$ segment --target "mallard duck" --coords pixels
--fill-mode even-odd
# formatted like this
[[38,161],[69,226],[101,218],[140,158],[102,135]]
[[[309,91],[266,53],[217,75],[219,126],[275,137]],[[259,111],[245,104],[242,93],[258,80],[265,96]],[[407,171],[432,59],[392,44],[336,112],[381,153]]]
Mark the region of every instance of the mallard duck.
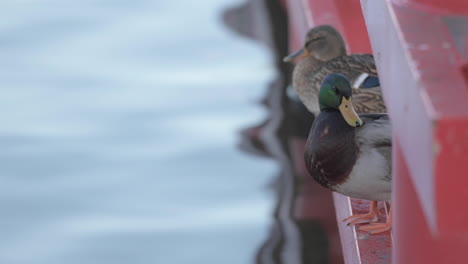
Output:
[[290,62],[294,60],[299,60],[293,71],[293,86],[303,103],[309,111],[315,114],[319,114],[319,107],[317,103],[317,97],[320,86],[323,80],[328,74],[336,72],[343,74],[353,83],[353,88],[354,104],[358,113],[372,112],[375,113],[385,113],[386,109],[381,95],[374,58],[371,54],[358,54],[346,55],[345,43],[339,32],[331,26],[327,25],[322,25],[313,28],[307,33],[304,46],[301,50],[284,58],[284,62]]
[[[355,198],[377,201],[391,201],[391,181],[392,177],[391,160],[391,148],[392,144],[391,125],[387,114],[363,114],[357,115],[354,108],[351,84],[345,76],[334,72],[326,77],[321,86],[318,97],[320,112],[313,124],[307,140],[304,156],[307,169],[313,178],[323,186],[333,191]],[[387,223],[373,223],[369,225],[359,227],[359,229],[375,233],[380,233],[391,229],[391,208]],[[369,214],[352,216],[344,220],[351,222],[372,222],[377,214],[377,202]]]

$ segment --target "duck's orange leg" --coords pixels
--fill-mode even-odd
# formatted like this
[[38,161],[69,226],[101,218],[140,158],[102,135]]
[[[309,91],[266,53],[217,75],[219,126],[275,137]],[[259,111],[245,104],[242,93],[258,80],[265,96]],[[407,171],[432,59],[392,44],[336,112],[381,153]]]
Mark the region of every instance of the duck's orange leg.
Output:
[[369,213],[365,214],[358,214],[350,216],[342,220],[345,222],[349,225],[354,225],[358,224],[367,223],[377,222],[378,220],[378,205],[377,201],[372,201],[370,207],[370,209]]
[[368,231],[369,234],[377,234],[385,232],[391,230],[392,226],[392,207],[390,207],[389,214],[388,214],[386,223],[373,223],[366,225],[357,227],[357,230],[366,231]]

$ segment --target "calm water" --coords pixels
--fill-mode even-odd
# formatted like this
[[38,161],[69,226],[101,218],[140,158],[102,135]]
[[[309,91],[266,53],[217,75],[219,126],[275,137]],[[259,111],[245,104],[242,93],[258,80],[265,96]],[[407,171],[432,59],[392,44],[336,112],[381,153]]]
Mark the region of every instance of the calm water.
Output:
[[266,187],[278,168],[273,161],[255,158],[238,151],[239,130],[264,118],[265,110],[256,104],[274,73],[269,51],[257,43],[243,39],[227,30],[219,20],[223,8],[240,3],[234,0],[212,0],[194,1],[42,0],[6,1],[0,3],[0,142],[1,146],[0,187],[0,264],[143,263],[252,263],[258,248],[267,235],[273,206],[272,195]]

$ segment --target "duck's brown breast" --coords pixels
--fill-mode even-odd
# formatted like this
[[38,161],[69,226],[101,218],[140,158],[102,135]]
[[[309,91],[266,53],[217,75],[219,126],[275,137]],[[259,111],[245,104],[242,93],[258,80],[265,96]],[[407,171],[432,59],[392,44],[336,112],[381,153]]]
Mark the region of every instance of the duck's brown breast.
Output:
[[344,182],[351,172],[353,167],[357,160],[359,151],[358,147],[355,141],[355,131],[353,127],[348,126],[341,115],[337,110],[330,112],[321,112],[315,120],[309,135],[306,146],[304,155],[306,167],[313,178],[324,187],[334,190],[334,186]]

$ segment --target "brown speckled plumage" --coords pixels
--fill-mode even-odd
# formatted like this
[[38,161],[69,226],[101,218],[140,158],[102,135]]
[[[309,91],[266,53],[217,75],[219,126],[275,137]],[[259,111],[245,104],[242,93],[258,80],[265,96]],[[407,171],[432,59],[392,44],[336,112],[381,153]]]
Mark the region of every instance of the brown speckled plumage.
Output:
[[386,107],[383,100],[380,88],[369,88],[367,89],[353,89],[353,97],[355,110],[359,113],[386,113]]
[[[377,72],[373,56],[370,54],[358,54],[346,55],[346,51],[344,42],[338,31],[328,25],[324,25],[313,28],[309,31],[306,38],[304,49],[307,55],[298,61],[293,73],[293,86],[302,101],[309,111],[315,114],[319,114],[318,100],[317,95],[323,80],[328,74],[337,72],[343,74],[353,83],[363,74],[367,74],[371,76],[377,76]],[[383,113],[387,111],[381,95],[381,91],[380,87],[363,89],[353,89],[355,109],[359,113],[373,112],[376,113]]]

